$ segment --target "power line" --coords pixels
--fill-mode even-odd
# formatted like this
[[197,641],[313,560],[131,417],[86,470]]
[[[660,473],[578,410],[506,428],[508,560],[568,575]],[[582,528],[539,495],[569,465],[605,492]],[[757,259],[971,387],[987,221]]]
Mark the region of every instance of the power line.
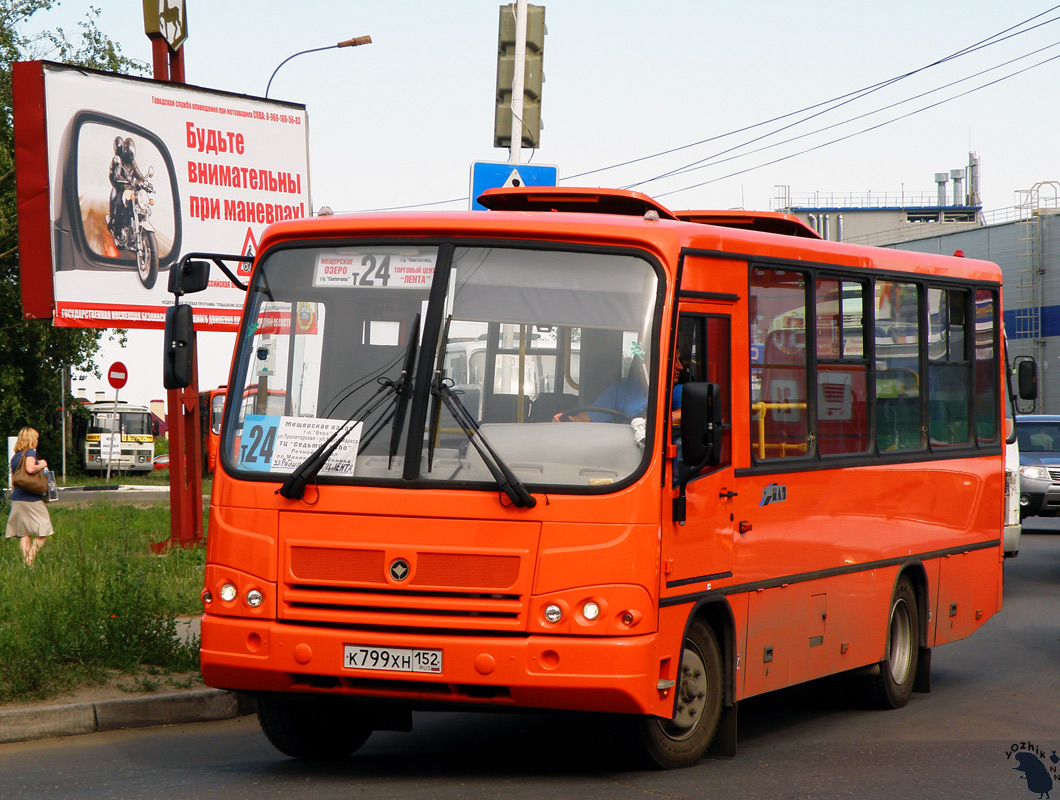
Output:
[[[840,107],[914,75],[968,54],[1002,42],[1056,21],[1060,18],[1055,17],[1015,33],[1010,33],[1033,21],[1060,8],[1059,4],[926,65],[851,92],[760,122],[688,144],[607,166],[564,177],[563,182],[653,159],[739,134],[826,106],[830,106],[810,116],[796,121],[776,130],[735,147],[737,149]],[[640,182],[649,182],[655,178]]]
[[[742,158],[800,140],[883,112],[974,79],[1056,47],[1060,46],[1060,42],[1055,42],[1030,52],[964,77],[912,96],[869,111],[813,130],[808,132],[725,158],[720,157],[747,145],[742,145],[722,151],[681,168],[676,168],[665,174],[621,187],[625,189],[631,189],[653,181],[684,174]],[[1053,60],[1046,59],[1027,68],[1032,69]],[[1026,71],[1026,69],[998,79],[1003,80]],[[964,96],[964,93],[942,101],[944,102]],[[977,88],[984,88],[998,81],[994,81]]]
[[[444,205],[459,202],[467,202],[469,197],[466,195],[462,197],[445,200],[395,206],[366,209],[359,209],[355,213],[367,213],[416,209],[432,206]],[[350,213],[348,212],[339,212],[342,213]]]
[[697,188],[746,173],[766,166],[770,166],[832,145],[878,129],[968,95],[1056,60],[1060,59],[1060,55],[1056,55],[1023,69],[973,88],[966,91],[872,126],[773,160],[679,189],[654,194],[656,198],[664,197]]

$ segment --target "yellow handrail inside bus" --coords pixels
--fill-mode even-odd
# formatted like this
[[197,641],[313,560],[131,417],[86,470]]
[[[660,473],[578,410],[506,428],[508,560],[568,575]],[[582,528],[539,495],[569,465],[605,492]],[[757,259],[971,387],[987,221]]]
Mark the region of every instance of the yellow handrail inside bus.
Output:
[[767,445],[765,441],[765,417],[767,411],[806,410],[806,403],[774,402],[759,402],[751,404],[752,416],[757,418],[757,449],[759,458],[766,458],[767,447],[773,449],[779,449],[781,457],[785,456],[789,449],[795,452],[805,453],[807,449],[807,443],[791,444],[782,443]]

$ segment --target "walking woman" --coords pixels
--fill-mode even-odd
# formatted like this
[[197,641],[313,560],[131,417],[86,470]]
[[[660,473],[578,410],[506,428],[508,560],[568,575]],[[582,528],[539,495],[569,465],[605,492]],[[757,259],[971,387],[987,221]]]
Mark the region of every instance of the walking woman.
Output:
[[[43,495],[34,494],[18,487],[13,487],[11,498],[11,509],[5,532],[5,538],[19,537],[22,556],[27,566],[31,566],[47,537],[53,534],[50,518]],[[39,436],[38,432],[32,428],[26,427],[20,429],[15,446],[15,453],[11,460],[11,469],[12,475],[19,467],[23,458],[26,462],[26,471],[32,475],[47,467],[47,461],[38,458],[36,452]]]

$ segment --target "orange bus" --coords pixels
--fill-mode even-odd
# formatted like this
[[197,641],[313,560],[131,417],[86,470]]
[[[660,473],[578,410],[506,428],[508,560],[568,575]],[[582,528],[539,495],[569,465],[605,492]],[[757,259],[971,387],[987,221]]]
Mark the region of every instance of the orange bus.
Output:
[[[990,262],[823,242],[794,218],[776,214],[671,212],[641,193],[605,189],[492,189],[481,197],[485,212],[358,214],[279,222],[264,231],[253,267],[229,384],[239,392],[282,391],[284,408],[227,403],[210,508],[201,646],[202,674],[208,685],[257,694],[260,724],[277,749],[296,758],[341,758],[359,748],[374,730],[408,730],[414,708],[563,709],[606,713],[646,765],[668,768],[692,765],[707,751],[733,754],[739,700],[840,672],[878,706],[896,708],[929,686],[931,648],[969,636],[1002,607],[1004,444],[1001,272]],[[186,378],[191,309],[179,300],[208,282],[209,262],[184,259],[174,280],[178,303],[167,313],[166,386]],[[485,348],[481,377],[447,375],[447,353],[471,339]],[[536,381],[497,379],[498,369],[525,376],[531,358]]]
[[[216,465],[227,387],[223,385],[213,389],[199,393],[203,462],[204,474],[213,474]],[[266,390],[262,400],[258,387],[250,387],[243,391],[241,416],[252,410],[256,403],[265,403],[263,407],[271,413],[282,414],[284,410],[285,393],[277,390]]]
[[202,445],[203,469],[204,474],[213,474],[216,464],[226,390],[226,386],[222,385],[217,388],[200,392],[199,397],[200,419]]

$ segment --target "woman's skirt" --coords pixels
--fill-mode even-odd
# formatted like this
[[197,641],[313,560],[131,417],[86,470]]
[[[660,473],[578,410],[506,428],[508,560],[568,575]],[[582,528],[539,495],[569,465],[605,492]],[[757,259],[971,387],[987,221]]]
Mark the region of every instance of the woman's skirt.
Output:
[[42,501],[12,501],[10,514],[7,523],[5,534],[5,538],[32,536],[46,537],[54,534],[46,503]]

